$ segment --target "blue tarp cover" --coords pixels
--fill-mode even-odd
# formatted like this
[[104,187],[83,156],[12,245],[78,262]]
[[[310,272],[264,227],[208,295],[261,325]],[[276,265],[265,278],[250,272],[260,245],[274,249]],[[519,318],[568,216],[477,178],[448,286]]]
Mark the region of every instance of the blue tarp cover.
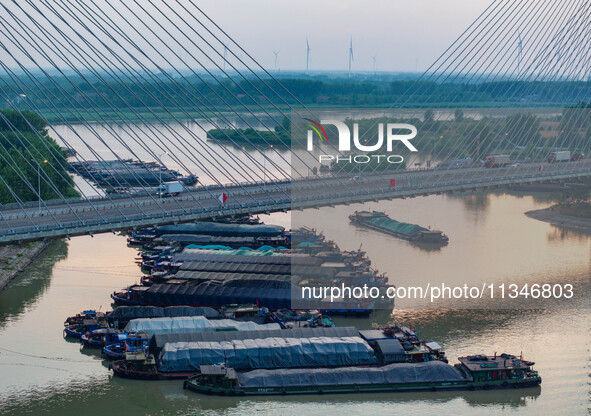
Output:
[[251,339],[214,342],[189,342],[167,343],[162,350],[158,362],[159,370],[165,372],[182,372],[199,370],[201,365],[224,364],[237,370],[242,370],[266,368],[281,368],[364,365],[376,364],[377,360],[372,348],[363,340],[359,337],[319,337],[304,339],[280,338]]
[[247,321],[239,321],[228,319],[209,320],[203,317],[197,316],[194,317],[156,318],[136,319],[129,321],[125,328],[125,332],[143,332],[151,335],[160,334],[206,332],[222,330],[234,330],[238,331],[245,330],[269,330],[280,329],[280,325],[275,323],[265,324],[259,324]]

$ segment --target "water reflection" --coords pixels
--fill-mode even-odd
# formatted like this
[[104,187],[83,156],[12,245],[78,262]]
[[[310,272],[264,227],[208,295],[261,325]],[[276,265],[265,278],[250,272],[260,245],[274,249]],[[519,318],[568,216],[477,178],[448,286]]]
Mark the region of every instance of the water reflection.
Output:
[[552,229],[547,232],[547,239],[549,243],[560,243],[566,240],[574,240],[582,242],[589,240],[589,233],[582,231],[578,231],[570,230],[562,228],[552,225]]
[[[17,412],[26,406],[26,412],[33,415],[50,414],[82,414],[86,416],[113,414],[140,415],[147,414],[187,415],[254,414],[258,412],[282,414],[326,414],[331,411],[343,412],[347,414],[391,414],[393,403],[401,411],[417,414],[436,407],[449,406],[453,408],[483,408],[494,409],[526,407],[540,396],[541,388],[537,387],[519,390],[506,390],[500,394],[482,391],[468,392],[459,391],[450,392],[385,393],[345,395],[331,394],[325,395],[239,398],[203,396],[182,389],[182,382],[153,382],[129,381],[114,378],[110,379],[96,379],[89,383],[78,382],[67,385],[58,385],[48,393],[33,389],[24,397],[11,397],[0,410],[0,414],[22,414]],[[133,382],[137,386],[129,386]],[[52,405],[48,410],[47,404]]]
[[55,240],[21,273],[16,278],[11,281],[4,291],[0,292],[0,329],[7,321],[16,319],[34,304],[49,286],[52,274],[53,265],[67,256],[68,246],[64,240]]
[[463,202],[465,207],[469,211],[477,211],[481,214],[486,212],[490,204],[489,193],[483,192],[474,192],[476,193],[464,194],[451,194],[448,196],[452,199],[457,199]]
[[[505,411],[521,415],[558,414],[582,414],[589,407],[589,370],[591,337],[589,301],[591,292],[591,241],[589,236],[559,232],[548,224],[527,218],[523,213],[539,206],[533,197],[496,193],[481,196],[437,196],[347,207],[327,208],[261,218],[266,221],[297,227],[299,219],[323,232],[345,250],[357,250],[362,242],[375,267],[388,274],[391,282],[400,285],[420,284],[429,281],[465,282],[470,281],[566,282],[577,283],[579,298],[574,302],[557,303],[562,309],[535,310],[513,302],[513,309],[494,310],[492,301],[482,309],[453,310],[448,303],[445,309],[424,309],[398,301],[394,311],[379,310],[369,318],[334,318],[339,326],[350,325],[367,328],[392,322],[410,325],[425,339],[435,339],[444,345],[451,364],[461,355],[478,353],[523,353],[526,359],[534,361],[543,378],[542,388],[521,390],[309,396],[247,399],[203,396],[183,390],[181,381],[146,382],[114,378],[96,350],[80,350],[79,344],[65,342],[61,334],[63,318],[86,308],[110,304],[109,294],[114,290],[136,282],[140,274],[134,261],[138,251],[126,247],[125,237],[108,234],[74,238],[53,256],[46,252],[47,266],[30,282],[33,289],[16,280],[0,299],[0,359],[0,414],[14,416],[26,414],[55,416],[67,414],[98,415],[114,414],[137,415],[201,415],[222,416],[260,413],[291,416],[322,414],[430,414],[471,416]],[[389,236],[357,229],[348,223],[348,216],[353,210],[370,208],[386,211],[391,217],[438,228],[450,235],[450,244],[439,251],[426,251]],[[557,233],[554,239],[548,240],[549,233]]]
[[296,396],[278,397],[225,398],[223,404],[218,400],[207,397],[200,400],[200,410],[236,410],[251,407],[256,407],[263,401],[267,406],[274,407],[272,403],[277,403],[283,406],[295,407],[300,406],[311,407],[316,406],[320,408],[324,406],[339,408],[340,406],[347,407],[368,405],[371,409],[389,408],[395,402],[397,406],[431,406],[461,400],[470,406],[479,407],[487,407],[491,404],[498,408],[508,405],[512,407],[526,406],[530,400],[534,400],[542,394],[540,386],[521,390],[508,390],[500,397],[481,391],[469,392],[455,391],[445,392],[385,393],[365,393],[350,395],[329,394],[305,396],[305,398]]

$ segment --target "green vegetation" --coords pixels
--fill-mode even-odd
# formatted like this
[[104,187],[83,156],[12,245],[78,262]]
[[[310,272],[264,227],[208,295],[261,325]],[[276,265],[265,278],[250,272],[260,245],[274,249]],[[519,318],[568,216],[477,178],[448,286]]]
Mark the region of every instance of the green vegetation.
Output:
[[583,186],[579,188],[575,188],[565,192],[561,192],[558,198],[557,197],[558,203],[552,206],[551,210],[560,214],[583,218],[591,219],[591,210],[590,191],[587,187],[588,184],[583,184]]
[[[371,145],[378,141],[378,130],[376,126],[380,123],[384,124],[384,130],[387,123],[408,123],[417,127],[418,135],[411,142],[422,152],[440,155],[444,157],[484,159],[492,149],[502,154],[509,154],[514,161],[539,160],[544,158],[552,151],[559,149],[583,152],[590,149],[580,149],[572,148],[573,143],[588,145],[589,141],[573,139],[573,134],[588,138],[591,133],[588,113],[585,118],[573,112],[591,111],[587,109],[566,107],[563,111],[563,116],[559,118],[560,122],[555,131],[545,136],[541,135],[542,127],[540,118],[536,114],[518,112],[502,118],[496,117],[492,119],[487,116],[477,119],[466,116],[461,108],[455,109],[453,119],[439,119],[434,109],[427,109],[421,118],[398,118],[386,117],[350,120],[345,121],[351,130],[353,123],[358,123],[360,140],[364,144]],[[337,134],[335,128],[329,125],[326,129],[329,140],[336,140]],[[400,145],[400,152],[405,151],[404,145]],[[399,133],[406,134],[407,130]]]
[[587,201],[571,202],[563,202],[553,206],[552,211],[565,215],[583,218],[591,219],[591,202]]
[[273,131],[265,130],[255,130],[251,128],[243,129],[212,129],[207,132],[207,138],[221,142],[230,143],[260,145],[264,146],[266,145],[289,146],[291,141],[290,134],[290,120],[284,117],[280,126],[276,126]]
[[[131,83],[103,82],[89,74],[86,79],[79,77],[54,77],[52,81],[40,77],[45,94],[37,94],[38,87],[31,85],[14,85],[10,77],[4,80],[16,91],[22,91],[27,95],[9,98],[10,105],[16,105],[23,109],[29,109],[33,103],[50,122],[63,122],[62,115],[69,121],[86,120],[90,121],[127,119],[132,120],[184,119],[215,116],[216,112],[247,111],[260,111],[260,107],[273,111],[278,106],[283,110],[288,110],[290,105],[298,107],[302,104],[309,108],[328,107],[368,107],[441,108],[547,106],[553,106],[591,94],[591,83],[571,81],[537,82],[513,81],[491,82],[478,84],[466,83],[440,83],[429,81],[380,79],[368,77],[364,79],[331,78],[325,76],[294,78],[279,78],[280,85],[269,79],[224,79],[221,85],[209,77],[202,81],[193,75],[173,81],[163,78],[158,82]],[[456,120],[461,122],[462,114],[458,113]]]
[[[67,162],[65,153],[54,140],[48,135],[46,124],[38,114],[26,111],[20,112],[13,110],[0,110],[0,175],[2,179],[0,183],[0,203],[4,204],[18,201],[7,187],[10,187],[18,199],[23,202],[38,200],[37,191],[39,175],[41,179],[41,195],[44,200],[59,198],[58,190],[64,197],[74,197],[78,195],[73,186],[73,181],[66,171]],[[52,182],[57,191],[47,183]]]
[[[463,109],[457,107],[453,112],[453,117],[440,117],[435,109],[426,109],[421,117],[407,118],[394,118],[389,116],[359,119],[346,119],[345,122],[353,133],[353,123],[358,123],[360,143],[368,146],[378,142],[378,125],[383,124],[385,133],[387,123],[408,123],[417,127],[418,135],[412,141],[413,145],[423,153],[440,155],[442,159],[449,157],[482,160],[489,155],[492,148],[496,154],[509,154],[513,161],[543,160],[550,152],[558,150],[570,150],[574,152],[589,153],[589,140],[583,140],[591,135],[591,104],[581,103],[575,106],[563,108],[563,115],[544,119],[535,114],[523,112],[517,112],[506,116],[484,117],[477,119],[465,115]],[[289,120],[284,119],[281,126],[276,126],[274,132],[245,129],[209,130],[208,137],[223,142],[233,141],[240,144],[250,143],[255,145],[267,143],[289,145],[292,141],[287,133],[290,129]],[[338,132],[335,126],[327,125],[325,127],[329,143],[338,143]],[[305,136],[298,135],[300,147],[305,143]],[[401,143],[394,151],[407,152]],[[574,148],[572,143],[576,143],[587,148]],[[307,131],[306,125],[301,125],[298,130]],[[366,165],[368,169],[378,162],[374,161]],[[344,167],[347,163],[341,162],[342,169],[350,169]],[[399,134],[407,134],[406,130]],[[397,167],[405,167],[402,163]]]

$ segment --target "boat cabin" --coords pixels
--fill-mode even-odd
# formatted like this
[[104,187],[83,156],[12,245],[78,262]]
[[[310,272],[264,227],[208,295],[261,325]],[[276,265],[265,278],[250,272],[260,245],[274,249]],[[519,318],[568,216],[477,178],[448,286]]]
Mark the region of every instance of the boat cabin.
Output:
[[502,354],[498,356],[475,355],[464,357],[459,357],[460,364],[469,371],[475,381],[484,381],[507,380],[522,379],[532,373],[533,362],[525,361],[522,358],[507,354]]
[[232,389],[236,387],[238,379],[235,370],[232,368],[228,368],[223,365],[200,365],[200,375],[196,376],[199,384],[215,387],[219,387],[227,389]]

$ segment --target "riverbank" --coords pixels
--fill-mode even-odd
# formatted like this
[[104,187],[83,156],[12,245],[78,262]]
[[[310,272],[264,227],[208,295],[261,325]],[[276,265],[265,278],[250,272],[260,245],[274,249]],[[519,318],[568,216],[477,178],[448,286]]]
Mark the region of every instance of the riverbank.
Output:
[[553,211],[551,206],[550,208],[528,211],[524,214],[530,218],[531,218],[550,223],[552,225],[570,230],[583,232],[587,233],[591,233],[591,219],[561,214]]
[[0,247],[0,292],[6,287],[8,283],[27,267],[33,260],[51,244],[46,242],[39,241],[21,245],[6,245]]
[[[523,216],[524,212],[543,207],[532,197],[490,193],[485,195],[444,195],[383,201],[364,208],[384,211],[392,217],[415,223],[428,218],[431,227],[449,231],[452,242],[445,250],[427,253],[403,241],[381,233],[358,229],[348,222],[348,216],[361,206],[336,206],[289,214],[277,213],[260,218],[272,223],[295,227],[307,223],[346,250],[363,249],[372,259],[372,266],[387,274],[398,287],[424,287],[436,277],[437,281],[452,285],[513,282],[574,284],[577,289],[574,299],[555,301],[556,308],[543,311],[530,309],[524,298],[510,301],[516,310],[499,309],[499,300],[478,299],[478,309],[449,310],[460,301],[451,299],[443,303],[448,309],[427,308],[419,309],[406,298],[406,309],[398,308],[393,313],[382,310],[368,318],[335,318],[338,327],[355,326],[368,329],[394,322],[414,326],[425,338],[440,340],[450,358],[484,352],[521,351],[534,362],[544,380],[543,388],[457,392],[333,395],[244,398],[234,397],[201,396],[182,389],[182,381],[144,382],[113,377],[96,350],[80,349],[79,343],[67,342],[62,337],[64,317],[90,308],[108,310],[113,290],[136,283],[141,276],[136,263],[137,249],[127,246],[125,237],[107,233],[72,237],[70,241],[58,240],[38,257],[0,296],[0,335],[1,343],[0,412],[1,416],[82,414],[86,416],[105,415],[118,408],[118,414],[132,415],[159,414],[223,416],[252,413],[253,408],[265,409],[263,413],[290,416],[313,414],[391,414],[394,399],[398,413],[470,416],[508,411],[511,416],[535,416],[543,414],[581,414],[589,405],[588,365],[589,353],[589,277],[591,237],[567,235],[559,241],[548,237],[548,226]],[[561,327],[561,343],[549,343],[559,325],[569,322]],[[568,359],[556,359],[564,355],[564,345],[568,345]]]

